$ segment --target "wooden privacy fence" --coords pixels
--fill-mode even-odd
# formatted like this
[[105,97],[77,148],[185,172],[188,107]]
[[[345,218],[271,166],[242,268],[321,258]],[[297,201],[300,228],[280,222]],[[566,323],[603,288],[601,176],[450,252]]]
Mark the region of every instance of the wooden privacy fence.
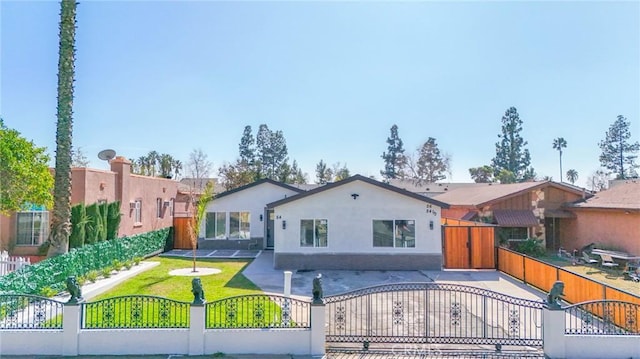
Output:
[[174,217],[173,223],[174,229],[174,249],[192,249],[191,238],[190,240],[189,226],[188,224],[191,220],[193,223],[193,217]]
[[494,226],[480,223],[451,219],[443,219],[442,222],[444,267],[448,269],[493,269],[496,267],[495,262],[495,237]]
[[9,256],[8,252],[2,251],[0,254],[0,276],[8,274],[12,272],[20,269],[31,264],[30,259],[21,257]]
[[640,296],[617,289],[575,273],[510,250],[505,248],[499,247],[497,251],[498,265],[497,269],[509,275],[546,292],[550,290],[554,282],[558,280],[564,282],[565,286],[563,299],[572,304],[596,300],[616,300],[634,303],[640,305]]

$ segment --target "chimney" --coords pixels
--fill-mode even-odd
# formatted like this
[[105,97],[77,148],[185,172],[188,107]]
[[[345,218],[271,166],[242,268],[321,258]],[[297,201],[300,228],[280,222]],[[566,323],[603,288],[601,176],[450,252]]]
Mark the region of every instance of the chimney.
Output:
[[124,157],[119,156],[110,161],[111,171],[116,173],[115,186],[115,199],[120,201],[121,207],[121,211],[124,205],[128,206],[130,201],[129,194],[129,186],[131,170],[131,162]]

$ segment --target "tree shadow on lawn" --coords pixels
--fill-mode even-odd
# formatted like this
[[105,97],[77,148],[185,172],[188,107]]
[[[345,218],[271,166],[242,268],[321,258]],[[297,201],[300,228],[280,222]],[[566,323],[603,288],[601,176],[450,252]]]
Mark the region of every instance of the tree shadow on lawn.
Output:
[[256,285],[244,276],[242,273],[251,262],[252,261],[248,261],[225,285],[225,287],[233,288],[237,289],[256,290],[260,291],[261,289]]

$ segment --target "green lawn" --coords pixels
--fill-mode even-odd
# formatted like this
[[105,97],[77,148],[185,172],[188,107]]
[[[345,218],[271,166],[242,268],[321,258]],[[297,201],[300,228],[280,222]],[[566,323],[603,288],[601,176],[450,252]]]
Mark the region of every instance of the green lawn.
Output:
[[[146,260],[160,263],[161,264],[119,284],[110,290],[90,300],[91,302],[110,297],[141,294],[158,296],[186,302],[190,302],[194,299],[191,290],[191,282],[194,277],[184,276],[170,276],[169,272],[175,269],[192,268],[192,260],[188,258],[177,258],[156,257]],[[222,273],[204,276],[200,276],[205,295],[205,299],[209,302],[232,296],[250,294],[258,294],[262,292],[258,287],[241,274],[242,269],[252,261],[248,259],[198,259],[197,268],[210,267],[220,269]]]

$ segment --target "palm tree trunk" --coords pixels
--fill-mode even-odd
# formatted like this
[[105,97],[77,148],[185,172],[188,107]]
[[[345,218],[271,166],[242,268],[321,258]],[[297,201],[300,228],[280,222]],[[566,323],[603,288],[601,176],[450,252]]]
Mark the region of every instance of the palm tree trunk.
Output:
[[68,243],[71,230],[70,218],[71,214],[70,198],[71,194],[71,167],[73,95],[75,48],[76,9],[77,5],[76,0],[61,0],[59,45],[58,82],[56,150],[56,156],[54,186],[54,202],[51,220],[51,229],[48,241],[50,245],[48,253],[48,257],[66,253],[68,249]]

